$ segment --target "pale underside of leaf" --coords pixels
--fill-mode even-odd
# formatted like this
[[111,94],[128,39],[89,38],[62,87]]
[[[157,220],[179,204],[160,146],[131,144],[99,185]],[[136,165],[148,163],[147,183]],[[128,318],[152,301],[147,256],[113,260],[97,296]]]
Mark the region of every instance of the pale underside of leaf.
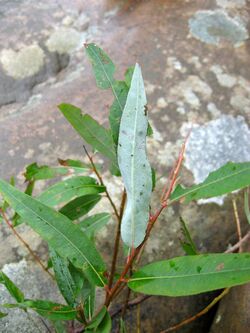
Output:
[[147,114],[145,108],[146,102],[146,98],[144,86],[140,68],[137,63],[134,71],[131,84],[126,103],[121,120],[119,135],[118,150],[118,162],[123,179],[127,194],[127,202],[122,221],[121,230],[122,240],[130,247],[136,247],[140,245],[144,238],[149,216],[149,205],[152,188],[151,168],[147,159],[146,150],[146,138],[148,123]]

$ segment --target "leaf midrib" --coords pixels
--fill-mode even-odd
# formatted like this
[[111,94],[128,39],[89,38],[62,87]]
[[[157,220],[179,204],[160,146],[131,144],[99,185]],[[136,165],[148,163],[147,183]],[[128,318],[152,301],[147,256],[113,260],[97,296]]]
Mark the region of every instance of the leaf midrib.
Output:
[[136,89],[137,87],[136,94],[136,110],[135,117],[134,130],[133,137],[134,139],[132,143],[132,149],[131,168],[131,182],[132,206],[131,225],[132,245],[132,247],[135,240],[135,209],[134,205],[135,199],[135,181],[134,177],[135,177],[134,171],[135,157],[136,139],[137,125],[138,120],[139,98],[139,80],[137,76],[137,82]]
[[229,175],[226,176],[222,178],[212,181],[208,183],[206,183],[200,186],[198,184],[196,188],[186,192],[185,193],[180,195],[172,200],[170,200],[170,204],[171,203],[181,198],[182,197],[184,197],[196,191],[204,188],[214,184],[225,180],[229,178],[234,177],[246,171],[250,170],[250,167],[248,167],[248,168],[240,170],[239,172]]
[[[51,200],[52,200],[53,197],[60,195],[60,197],[63,197],[64,194],[68,192],[77,190],[81,188],[85,188],[84,189],[88,188],[103,187],[102,185],[80,185],[73,188],[64,189],[66,190],[59,193],[56,193],[52,194],[48,192],[55,189],[49,189],[44,192],[39,196],[36,198],[43,203],[46,203],[48,199]],[[43,202],[43,195],[44,197],[46,193],[46,196]],[[47,198],[47,195],[50,195],[50,198]]]
[[[110,149],[110,146],[103,144],[107,141],[106,140],[100,141],[99,137],[94,135],[92,131],[91,132],[91,127],[89,127],[84,124],[83,125],[86,131],[87,132],[94,138],[98,141],[100,145],[104,147],[105,151],[106,151],[110,152],[112,156],[111,158],[112,160],[115,164],[116,166],[116,155],[114,151],[114,149]],[[111,140],[109,140],[113,148],[112,138],[107,131],[107,129],[103,127],[103,128],[105,132],[106,137]],[[94,121],[96,121],[92,118],[89,118]],[[85,116],[87,116],[86,114]]]
[[83,227],[81,227],[85,229],[83,230],[86,232],[90,231],[88,230],[92,228],[90,227],[92,227],[99,223],[103,220],[109,217],[110,216],[104,216],[92,224],[85,228]]
[[115,91],[115,89],[113,85],[113,81],[110,80],[109,76],[106,71],[104,66],[98,55],[95,51],[95,50],[91,48],[92,53],[93,52],[97,59],[99,63],[100,63],[104,73],[107,79],[110,84],[111,88],[115,98],[117,101],[119,105],[119,107],[122,113],[123,110],[119,99]]
[[[67,210],[67,214],[68,213],[74,212],[77,208],[83,208],[88,205],[96,201],[99,201],[100,199],[99,195],[98,197],[95,197],[95,198],[81,204],[75,206],[73,207],[72,205],[72,208]],[[65,210],[65,206],[60,209],[63,209],[64,208]],[[70,204],[70,203],[66,205],[66,206]]]
[[[12,193],[7,190],[7,191],[11,197],[15,200],[25,208],[29,210],[36,216],[40,218],[45,222],[48,223],[49,226],[56,231],[73,247],[84,259],[89,265],[95,273],[103,285],[105,285],[105,284],[101,277],[94,267],[87,258],[80,250],[79,248],[74,245],[71,240],[66,237],[60,230],[55,228],[50,222],[51,221],[46,220],[42,217],[37,214],[34,210],[27,206],[21,201],[16,198],[16,197],[12,195]],[[65,217],[63,214],[62,216],[65,218]],[[60,214],[59,212],[58,214]]]
[[139,278],[132,278],[127,282],[131,282],[156,279],[181,279],[191,277],[197,277],[202,275],[204,276],[213,274],[214,275],[233,272],[244,271],[250,271],[250,267],[246,268],[232,269],[223,270],[215,272],[198,273],[192,274],[166,276],[154,276],[148,277],[150,276]]

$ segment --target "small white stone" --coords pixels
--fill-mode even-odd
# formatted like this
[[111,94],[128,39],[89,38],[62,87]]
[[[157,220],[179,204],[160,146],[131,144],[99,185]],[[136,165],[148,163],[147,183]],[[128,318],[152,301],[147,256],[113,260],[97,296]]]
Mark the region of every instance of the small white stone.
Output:
[[28,149],[28,151],[24,154],[24,158],[27,159],[29,159],[33,157],[34,156],[34,152],[36,152],[32,149]]
[[221,111],[218,109],[214,103],[208,103],[207,108],[208,111],[215,117],[217,117],[221,115]]
[[68,15],[69,16],[67,16],[62,20],[62,24],[65,26],[69,26],[73,24],[74,20],[73,17],[72,17]]
[[43,152],[44,151],[50,148],[52,144],[49,142],[45,142],[39,145],[39,150],[40,148]]
[[160,97],[159,99],[158,97],[157,103],[157,107],[161,109],[162,109],[166,108],[168,104],[167,103],[164,97]]
[[178,106],[180,107],[177,107],[176,111],[181,114],[182,114],[182,115],[186,113],[186,111],[184,107]]

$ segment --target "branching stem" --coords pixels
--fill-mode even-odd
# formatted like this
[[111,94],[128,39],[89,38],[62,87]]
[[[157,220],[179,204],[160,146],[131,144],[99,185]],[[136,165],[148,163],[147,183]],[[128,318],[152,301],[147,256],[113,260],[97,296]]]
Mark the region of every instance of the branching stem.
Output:
[[117,209],[107,189],[107,188],[104,183],[102,177],[98,171],[94,163],[93,159],[88,152],[86,147],[83,144],[83,148],[92,166],[93,170],[97,177],[101,185],[105,187],[105,192],[110,203],[113,209],[118,221],[119,221],[119,214]]

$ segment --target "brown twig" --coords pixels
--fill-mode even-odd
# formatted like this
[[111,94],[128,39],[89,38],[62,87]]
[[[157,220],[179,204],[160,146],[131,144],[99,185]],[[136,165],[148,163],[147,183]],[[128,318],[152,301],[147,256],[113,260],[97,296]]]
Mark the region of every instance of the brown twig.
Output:
[[139,333],[141,332],[141,321],[140,308],[140,304],[137,305],[136,318],[136,332]]
[[249,238],[250,240],[250,230],[243,238],[242,237],[240,241],[239,241],[224,252],[225,253],[230,253],[234,252],[240,248]]
[[[136,298],[128,302],[127,307],[127,309],[131,309],[139,304],[143,303],[146,300],[152,297],[151,295],[141,295]],[[123,309],[123,305],[120,305],[120,306],[113,310],[110,314],[111,318],[113,318],[117,316],[122,310]]]
[[220,295],[213,299],[213,300],[211,303],[198,313],[191,317],[184,320],[178,324],[171,327],[167,329],[160,332],[161,333],[166,333],[171,332],[177,330],[183,326],[192,322],[200,317],[204,315],[216,304],[229,292],[230,288],[227,288],[223,290],[223,291]]
[[86,147],[83,144],[83,148],[92,166],[93,170],[97,177],[101,185],[105,187],[105,192],[110,203],[118,220],[119,220],[119,214],[117,209],[111,197],[110,196],[106,186],[105,186],[102,178],[95,165],[93,161],[93,159],[88,152]]
[[121,229],[121,223],[124,209],[126,200],[126,193],[124,189],[123,193],[121,203],[119,216],[117,228],[115,241],[113,255],[111,268],[109,280],[108,285],[108,290],[112,287],[114,276],[116,268],[117,259],[119,250],[120,239]]
[[[240,222],[237,206],[235,198],[232,198],[233,207],[235,219],[237,230],[237,231],[239,242],[242,240],[242,236]],[[240,244],[239,248],[239,252],[242,252],[242,248]]]
[[40,259],[34,252],[30,247],[28,244],[20,235],[16,230],[12,224],[8,219],[4,211],[0,208],[0,212],[3,217],[3,218],[5,222],[12,231],[14,234],[25,247],[35,260],[46,273],[54,280],[54,276],[48,271],[46,267],[42,262]]
[[[130,296],[131,292],[131,289],[127,288],[127,291],[125,299],[123,306],[123,308],[121,314],[121,318],[124,319],[125,317],[126,312]],[[131,265],[129,274],[130,278],[132,275],[133,269]]]

